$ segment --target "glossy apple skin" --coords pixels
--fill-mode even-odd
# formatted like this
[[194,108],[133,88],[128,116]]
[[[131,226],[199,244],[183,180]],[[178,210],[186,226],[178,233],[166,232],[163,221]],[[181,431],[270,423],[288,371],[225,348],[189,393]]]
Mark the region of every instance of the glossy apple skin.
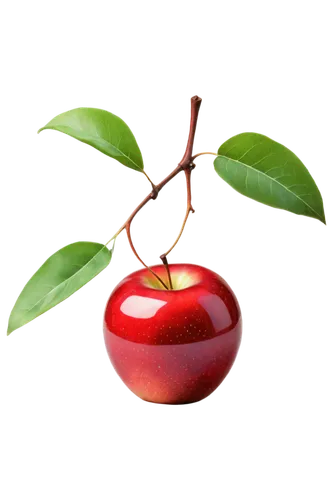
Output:
[[[227,375],[234,361],[240,344],[242,325],[240,309],[236,297],[226,282],[214,272],[199,266],[188,264],[169,265],[173,277],[183,273],[194,278],[195,284],[179,290],[168,290],[151,288],[146,282],[152,274],[145,269],[135,272],[120,282],[111,295],[106,306],[104,321],[104,336],[107,350],[111,361],[119,376],[131,391],[145,401],[169,404],[182,404],[196,402],[210,395],[219,385]],[[166,280],[164,266],[156,266],[152,269]]]

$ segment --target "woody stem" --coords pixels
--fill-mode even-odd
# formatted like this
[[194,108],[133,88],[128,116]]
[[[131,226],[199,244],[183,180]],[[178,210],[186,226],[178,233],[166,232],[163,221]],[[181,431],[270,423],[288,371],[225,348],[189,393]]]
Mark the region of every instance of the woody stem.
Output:
[[120,232],[124,232],[127,242],[129,250],[135,258],[138,263],[143,267],[148,267],[148,265],[144,258],[141,256],[139,250],[135,244],[132,232],[132,226],[134,221],[141,211],[152,201],[156,200],[161,193],[169,183],[179,175],[183,171],[187,170],[192,159],[196,139],[196,135],[199,123],[199,113],[203,100],[203,99],[196,94],[194,94],[190,99],[190,111],[183,153],[176,165],[170,170],[168,174],[155,184],[155,188],[148,192],[144,198],[139,202],[135,208],[129,215],[123,227],[125,228]]
[[144,199],[132,213],[126,221],[108,243],[115,238],[125,229],[127,234],[128,240],[131,248],[134,254],[144,267],[146,267],[167,290],[169,288],[164,282],[150,267],[145,264],[138,254],[134,246],[131,235],[131,224],[134,218],[141,209],[151,200],[155,200],[162,189],[168,183],[177,175],[182,171],[185,171],[187,190],[187,208],[186,213],[181,230],[176,240],[170,249],[160,257],[166,268],[170,288],[172,289],[172,284],[171,275],[167,259],[166,257],[177,244],[181,236],[187,221],[190,212],[194,212],[191,202],[191,172],[195,166],[193,163],[193,146],[197,122],[201,102],[201,98],[194,96],[191,100],[191,112],[190,127],[187,145],[183,158],[176,168],[163,180],[159,184],[154,185],[146,174],[145,174],[152,185],[152,191]]

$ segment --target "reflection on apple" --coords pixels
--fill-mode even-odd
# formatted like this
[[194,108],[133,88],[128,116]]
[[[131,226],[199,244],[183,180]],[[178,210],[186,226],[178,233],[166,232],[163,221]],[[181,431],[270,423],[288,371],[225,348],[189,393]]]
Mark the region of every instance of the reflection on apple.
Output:
[[[198,401],[206,397],[214,391],[227,375],[235,359],[240,344],[242,327],[240,310],[236,297],[225,281],[215,273],[205,268],[189,264],[175,264],[169,266],[174,290],[165,290],[162,286],[146,268],[130,275],[121,282],[112,293],[106,307],[104,321],[104,337],[109,356],[114,367],[121,378],[131,391],[144,400],[157,403],[182,404]],[[167,277],[164,266],[156,266],[152,269],[166,281]]]

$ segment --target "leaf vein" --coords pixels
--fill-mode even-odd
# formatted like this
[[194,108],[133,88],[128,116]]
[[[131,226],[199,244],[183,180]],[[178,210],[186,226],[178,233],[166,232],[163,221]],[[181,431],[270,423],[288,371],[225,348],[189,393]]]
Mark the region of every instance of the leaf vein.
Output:
[[262,144],[262,142],[258,142],[260,143],[257,143],[252,146],[239,158],[238,157],[238,161],[239,161],[245,156],[253,149],[257,146],[260,146],[258,145]]
[[66,287],[68,283],[73,278],[81,271],[86,267],[104,250],[105,246],[103,246],[84,266],[80,267],[80,269],[70,276],[70,277],[63,281],[55,287],[53,288],[33,305],[29,310],[25,311],[26,316],[30,312],[41,302],[49,295],[53,292],[58,288],[65,284]]
[[[253,164],[251,166],[253,167],[261,162],[266,159],[277,154],[278,153],[269,153],[269,154],[265,156]],[[263,143],[258,143],[258,145],[261,144]]]
[[[277,180],[267,175],[267,172],[264,172],[254,168],[253,167],[252,165],[248,165],[238,161],[239,160],[231,159],[223,155],[219,155],[225,158],[229,161],[231,160],[236,163],[240,164],[242,167],[246,167],[251,169],[265,177],[266,177],[280,186],[285,189],[294,196],[298,199],[302,201],[303,204],[307,206],[310,210],[318,216],[320,220],[322,219],[321,215],[303,199],[298,195],[289,189],[284,185]],[[284,167],[288,162],[288,161],[283,165]]]

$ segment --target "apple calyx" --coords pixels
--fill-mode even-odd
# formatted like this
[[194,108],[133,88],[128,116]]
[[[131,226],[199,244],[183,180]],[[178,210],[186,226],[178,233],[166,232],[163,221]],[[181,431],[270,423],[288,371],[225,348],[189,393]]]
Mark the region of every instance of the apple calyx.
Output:
[[154,275],[144,276],[142,279],[143,284],[149,288],[158,290],[171,291],[177,291],[186,289],[197,284],[200,280],[199,276],[195,272],[189,273],[183,270],[179,271],[170,271],[170,265],[167,270],[166,268],[165,271],[159,272],[159,276],[166,282],[169,278],[168,273],[169,270],[172,284],[172,288],[166,290],[156,278]]

